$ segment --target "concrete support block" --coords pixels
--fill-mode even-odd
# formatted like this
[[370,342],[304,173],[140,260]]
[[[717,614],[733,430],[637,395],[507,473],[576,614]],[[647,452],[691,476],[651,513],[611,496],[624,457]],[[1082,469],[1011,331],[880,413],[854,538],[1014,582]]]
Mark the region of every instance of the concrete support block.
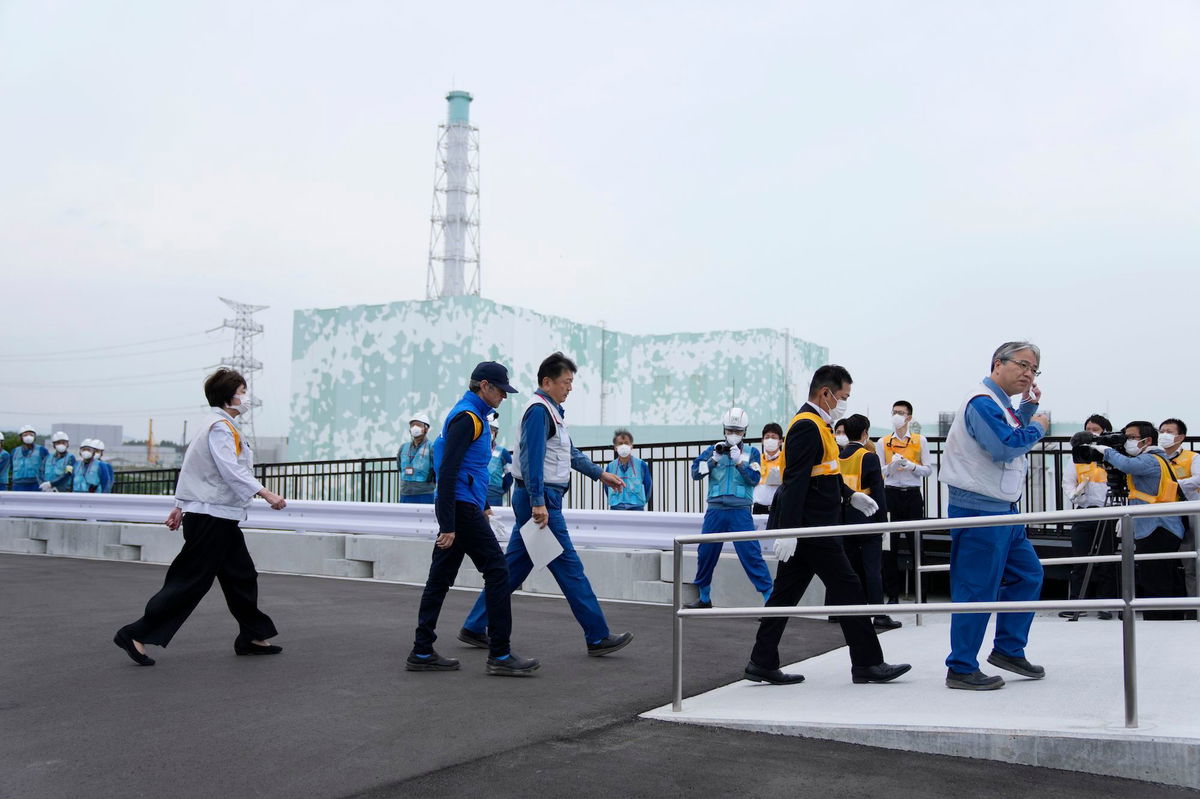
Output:
[[46,554],[66,556],[99,558],[104,556],[104,547],[108,545],[119,544],[119,525],[102,522],[85,522],[50,520],[30,520],[30,537],[46,540]]
[[0,518],[0,551],[19,552],[26,552],[29,545],[29,519]]
[[363,578],[374,578],[373,562],[339,558],[337,559],[326,559],[322,573],[329,576]]
[[106,544],[103,548],[102,558],[117,560],[137,561],[141,559],[141,547],[118,544]]
[[171,531],[161,524],[119,524],[119,544],[139,547],[142,561],[156,563],[170,563],[177,556],[183,545],[182,531]]
[[[371,563],[373,576],[378,579],[419,583],[423,583],[428,575],[432,550],[432,541],[396,538],[388,536],[362,535],[347,536],[344,557],[351,560]],[[461,576],[475,571],[465,561]]]
[[[287,531],[243,530],[248,549],[258,570],[304,574],[331,574],[326,568],[328,562],[345,560],[346,536],[339,534],[317,533],[299,533]],[[348,567],[337,565],[332,568],[340,574]]]

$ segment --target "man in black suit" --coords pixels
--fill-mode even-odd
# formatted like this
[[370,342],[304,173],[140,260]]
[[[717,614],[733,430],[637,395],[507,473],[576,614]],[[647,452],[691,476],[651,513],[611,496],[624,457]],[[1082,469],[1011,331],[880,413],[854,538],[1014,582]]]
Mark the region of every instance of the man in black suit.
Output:
[[[844,415],[853,380],[846,368],[832,364],[819,367],[811,381],[808,399],[789,424],[784,446],[785,472],[768,519],[767,530],[842,524],[844,502],[868,517],[879,509],[870,497],[847,486],[840,475],[839,450],[830,425]],[[867,604],[864,590],[837,537],[779,539],[775,545],[779,566],[767,607],[796,606],[815,574],[821,578],[833,605]],[[846,616],[839,619],[851,653],[853,683],[887,682],[910,670],[910,664],[886,664],[871,618],[864,616]],[[781,672],[778,648],[788,617],[766,617],[761,620],[755,645],[744,673],[745,679],[776,684],[793,684],[803,681],[803,675]]]

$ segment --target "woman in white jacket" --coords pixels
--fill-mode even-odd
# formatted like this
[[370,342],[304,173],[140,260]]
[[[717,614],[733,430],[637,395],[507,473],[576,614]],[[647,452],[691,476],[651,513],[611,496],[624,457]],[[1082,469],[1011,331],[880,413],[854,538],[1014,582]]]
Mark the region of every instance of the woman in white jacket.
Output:
[[156,662],[145,654],[146,643],[165,647],[211,587],[215,578],[219,582],[229,608],[240,627],[233,646],[237,655],[275,655],[283,650],[267,641],[278,633],[271,619],[257,607],[257,573],[239,526],[255,496],[261,496],[274,510],[285,508],[285,499],[263,487],[253,475],[253,453],[242,439],[236,420],[252,408],[244,378],[237,371],[221,368],[205,379],[204,391],[213,412],[206,431],[193,440],[187,449],[176,487],[175,506],[165,523],[171,531],[183,527],[184,546],[168,569],[163,586],[147,603],[143,618],[118,630],[113,641],[139,666],[151,666]]

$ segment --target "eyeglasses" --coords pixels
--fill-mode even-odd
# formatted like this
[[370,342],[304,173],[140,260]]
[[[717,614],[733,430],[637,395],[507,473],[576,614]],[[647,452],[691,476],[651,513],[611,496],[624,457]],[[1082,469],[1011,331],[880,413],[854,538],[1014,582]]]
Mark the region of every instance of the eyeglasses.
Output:
[[1006,359],[1007,362],[1012,363],[1022,370],[1030,372],[1035,379],[1043,373],[1038,370],[1036,365],[1023,360]]

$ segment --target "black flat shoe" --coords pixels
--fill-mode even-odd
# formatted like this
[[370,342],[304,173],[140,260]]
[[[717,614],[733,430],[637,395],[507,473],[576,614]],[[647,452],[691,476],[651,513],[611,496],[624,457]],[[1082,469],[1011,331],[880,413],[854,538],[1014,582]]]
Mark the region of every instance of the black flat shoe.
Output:
[[461,664],[457,659],[442,657],[434,650],[430,655],[420,655],[414,652],[407,657],[405,667],[406,671],[444,671],[459,670]]
[[764,682],[776,685],[785,685],[796,684],[804,681],[805,677],[799,674],[787,674],[778,669],[768,669],[757,665],[752,661],[748,661],[744,671],[744,679],[756,682]]
[[249,641],[245,641],[240,638],[235,640],[234,647],[236,655],[240,656],[253,655],[274,655],[282,652],[282,647],[275,645],[258,645]]
[[139,666],[154,666],[156,661],[148,656],[138,651],[134,645],[133,640],[123,628],[118,630],[113,639],[114,644],[123,649],[134,662]]
[[911,668],[911,664],[893,664],[882,663],[872,666],[866,667],[852,666],[852,682],[856,684],[877,683],[888,682],[908,672]]

